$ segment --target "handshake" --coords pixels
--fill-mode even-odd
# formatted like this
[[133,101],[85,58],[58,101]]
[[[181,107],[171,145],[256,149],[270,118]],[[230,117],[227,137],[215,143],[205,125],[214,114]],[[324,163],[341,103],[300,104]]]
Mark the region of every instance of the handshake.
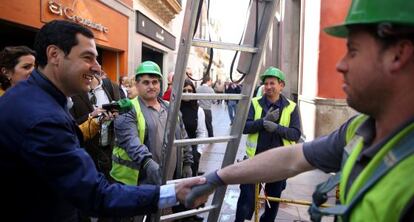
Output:
[[274,110],[273,107],[271,107],[263,118],[263,126],[265,130],[271,133],[272,133],[278,130],[279,126],[280,125],[276,123],[280,116],[280,114],[279,109]]
[[176,191],[177,199],[184,203],[187,208],[193,208],[197,207],[206,202],[210,194],[212,194],[217,187],[225,185],[225,184],[217,174],[217,171],[215,171],[201,177],[190,178],[186,179],[179,183],[175,187]]

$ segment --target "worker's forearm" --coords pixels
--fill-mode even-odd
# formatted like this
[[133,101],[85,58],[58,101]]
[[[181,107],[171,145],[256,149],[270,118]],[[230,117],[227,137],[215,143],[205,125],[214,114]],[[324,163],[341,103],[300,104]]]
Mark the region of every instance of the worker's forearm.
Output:
[[302,172],[313,169],[313,168],[306,160],[303,154],[302,148],[302,144],[297,144],[290,147],[281,147],[264,152],[254,157],[254,158],[237,163],[224,168],[218,171],[218,174],[223,181],[227,184],[246,184],[260,182],[268,182],[282,180],[296,175]]

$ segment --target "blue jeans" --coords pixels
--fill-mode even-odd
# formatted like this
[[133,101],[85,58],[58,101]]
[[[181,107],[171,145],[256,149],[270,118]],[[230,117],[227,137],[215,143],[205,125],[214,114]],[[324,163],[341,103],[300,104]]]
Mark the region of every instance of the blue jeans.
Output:
[[231,122],[231,124],[232,124],[236,114],[235,115],[236,111],[237,101],[230,100],[229,102],[228,100],[228,110],[229,118]]
[[[255,208],[254,204],[255,200],[255,184],[240,184],[240,194],[237,205],[236,216],[235,222],[244,222],[246,218],[247,220],[251,220]],[[286,180],[282,180],[284,181],[280,181],[272,183],[267,183],[265,186],[265,193],[270,197],[276,197],[280,198],[282,192],[286,186]],[[269,201],[271,207],[270,209],[266,203],[265,211],[260,218],[260,222],[274,222],[276,218],[277,212],[278,212],[279,202]]]

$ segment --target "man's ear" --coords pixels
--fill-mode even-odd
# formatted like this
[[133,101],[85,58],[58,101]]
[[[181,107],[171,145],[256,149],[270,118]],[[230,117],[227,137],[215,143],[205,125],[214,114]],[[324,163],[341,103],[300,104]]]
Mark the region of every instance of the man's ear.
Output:
[[2,67],[0,71],[1,73],[2,74],[10,81],[12,77],[12,73],[9,71],[4,67]]
[[57,65],[59,63],[60,55],[63,51],[60,49],[55,45],[49,45],[46,49],[46,53],[47,59],[49,64]]
[[408,40],[402,40],[395,44],[397,45],[392,47],[393,56],[390,67],[390,73],[394,73],[402,69],[409,63],[414,59],[414,46],[412,42]]

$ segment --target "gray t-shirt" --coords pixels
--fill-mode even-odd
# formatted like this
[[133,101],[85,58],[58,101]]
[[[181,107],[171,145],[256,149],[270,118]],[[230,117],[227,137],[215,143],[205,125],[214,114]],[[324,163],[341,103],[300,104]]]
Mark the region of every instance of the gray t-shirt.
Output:
[[[207,84],[203,84],[196,89],[197,93],[202,93],[213,94],[215,93],[213,89],[209,86]],[[198,100],[199,104],[202,109],[206,109],[210,110],[212,105],[213,100]]]

